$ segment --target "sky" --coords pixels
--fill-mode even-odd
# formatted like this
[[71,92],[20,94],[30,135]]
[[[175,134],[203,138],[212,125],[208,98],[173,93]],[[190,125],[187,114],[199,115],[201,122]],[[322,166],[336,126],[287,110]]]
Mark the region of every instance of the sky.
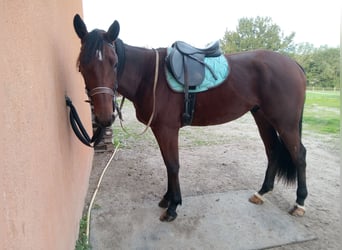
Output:
[[198,0],[171,0],[167,1],[161,0],[83,0],[83,16],[89,32],[96,28],[107,30],[115,19],[120,23],[120,32],[119,37],[128,45],[154,48],[171,46],[174,41],[181,40],[201,48],[212,42],[223,38],[226,31],[235,31],[238,24],[238,20],[242,18],[271,17],[273,22],[279,26],[285,36],[295,32],[294,43],[301,43],[308,42],[316,47],[327,45],[334,48],[340,44],[341,31],[340,27],[341,19],[341,0],[287,0],[283,1],[269,0],[210,0],[206,1]]

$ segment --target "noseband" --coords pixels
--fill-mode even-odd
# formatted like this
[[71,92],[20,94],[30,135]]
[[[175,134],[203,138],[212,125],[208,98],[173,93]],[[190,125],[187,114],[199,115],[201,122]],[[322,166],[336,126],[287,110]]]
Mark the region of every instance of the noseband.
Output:
[[[118,93],[111,88],[107,87],[96,87],[90,91],[87,91],[87,94],[90,100],[93,96],[100,94],[107,94],[111,96],[112,96],[113,108],[113,113],[116,109],[121,120],[121,112],[118,105],[116,101],[116,93]],[[91,103],[91,100],[87,101]]]
[[89,97],[92,97],[98,94],[107,94],[112,96],[113,98],[115,95],[115,94],[114,90],[108,87],[96,87],[90,91],[87,92],[89,93],[87,93]]
[[[90,100],[93,96],[100,94],[107,94],[113,97],[112,102],[113,100],[113,113],[116,109],[121,120],[121,112],[117,103],[116,98],[116,93],[118,93],[111,88],[107,87],[96,87],[90,91],[87,91],[87,94]],[[87,101],[91,103],[91,100]]]

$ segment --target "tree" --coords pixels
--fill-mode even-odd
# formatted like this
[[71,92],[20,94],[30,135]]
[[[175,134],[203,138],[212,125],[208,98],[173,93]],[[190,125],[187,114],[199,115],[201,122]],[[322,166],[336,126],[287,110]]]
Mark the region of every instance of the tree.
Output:
[[289,36],[284,36],[284,34],[281,30],[279,26],[273,23],[271,17],[258,17],[254,18],[242,18],[238,20],[238,26],[236,27],[236,31],[226,31],[224,37],[220,40],[221,48],[225,53],[229,53],[257,49],[266,49],[281,52],[287,54],[293,53],[295,49],[295,45],[293,43],[293,39],[296,33],[292,32]]
[[319,48],[315,48],[311,43],[294,44],[293,39],[296,33],[292,32],[288,37],[284,35],[279,26],[272,22],[271,17],[258,17],[254,18],[243,18],[239,19],[236,31],[230,31],[226,30],[224,37],[220,41],[221,48],[224,53],[230,53],[258,49],[266,49],[276,51],[287,55],[295,60],[305,69],[308,85],[333,88],[334,87],[339,87],[340,75],[340,66],[339,62],[340,52],[340,47],[336,48],[330,48],[326,46],[322,46]]
[[299,45],[296,53],[294,57],[303,67],[306,71],[308,82],[309,85],[313,86],[328,87],[330,88],[339,87],[340,75],[340,67],[339,63],[340,53],[340,48],[330,48],[327,46],[322,46],[319,48],[315,48],[309,44],[303,44]]

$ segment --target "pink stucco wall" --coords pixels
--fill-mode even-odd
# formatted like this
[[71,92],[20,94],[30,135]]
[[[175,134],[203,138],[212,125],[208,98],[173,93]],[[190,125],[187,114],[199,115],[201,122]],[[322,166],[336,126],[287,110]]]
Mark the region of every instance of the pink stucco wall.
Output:
[[82,0],[35,0],[25,1],[1,0],[0,6],[0,139],[0,248],[8,250],[34,249],[35,250],[58,249],[62,250],[73,249],[77,235],[94,152],[80,143],[74,135],[69,124],[68,113],[64,97],[66,93],[72,98],[88,131],[91,131],[91,119],[89,105],[85,103],[84,83],[76,68],[76,61],[81,43],[73,31],[72,21],[75,13],[82,13]]

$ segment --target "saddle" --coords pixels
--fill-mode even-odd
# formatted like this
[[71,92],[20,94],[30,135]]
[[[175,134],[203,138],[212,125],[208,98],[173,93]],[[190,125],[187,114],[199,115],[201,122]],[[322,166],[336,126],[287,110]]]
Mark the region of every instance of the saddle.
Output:
[[180,41],[176,41],[172,46],[171,51],[166,58],[166,64],[168,69],[174,77],[178,82],[184,85],[184,92],[185,98],[183,118],[182,121],[183,125],[190,125],[192,121],[196,97],[196,93],[189,93],[189,88],[193,88],[203,82],[205,75],[205,67],[209,70],[215,79],[217,79],[214,70],[210,66],[205,63],[204,59],[207,57],[219,57],[222,53],[219,47],[219,42],[217,41],[207,48],[201,49],[192,46],[184,42]]
[[184,85],[192,86],[196,86],[202,83],[204,78],[205,71],[205,67],[207,67],[216,80],[215,73],[209,66],[205,64],[204,59],[206,57],[216,57],[221,55],[222,53],[219,47],[219,42],[217,41],[207,48],[201,49],[192,46],[186,43],[181,41],[177,41],[172,45],[172,49],[170,53],[166,58],[166,63],[170,71],[177,81]]

